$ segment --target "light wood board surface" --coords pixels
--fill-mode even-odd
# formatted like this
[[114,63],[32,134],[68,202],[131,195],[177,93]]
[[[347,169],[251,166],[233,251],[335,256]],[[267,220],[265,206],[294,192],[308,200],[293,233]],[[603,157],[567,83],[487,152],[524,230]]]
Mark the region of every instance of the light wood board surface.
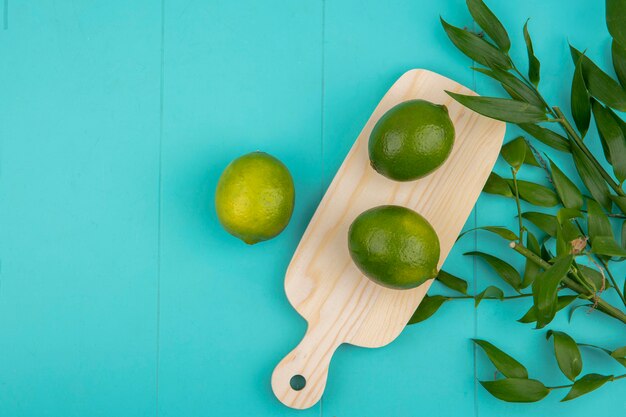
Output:
[[[471,90],[438,74],[424,70],[411,70],[401,76],[381,100],[342,164],[315,213],[298,246],[286,273],[285,288],[290,303],[308,321],[308,329],[301,343],[278,364],[272,375],[272,388],[278,399],[289,407],[303,409],[312,406],[320,399],[325,387],[330,361],[336,348],[343,343],[366,347],[379,347],[388,344],[398,336],[430,287],[432,280],[412,290],[394,290],[380,286],[363,275],[350,258],[347,242],[348,227],[362,211],[379,205],[394,204],[411,208],[429,220],[439,236],[441,248],[439,267],[443,264],[472,209],[496,161],[505,132],[505,124],[482,116],[463,107],[447,95],[445,91],[476,95]],[[385,178],[370,167],[367,149],[370,132],[380,117],[398,103],[417,98],[446,105],[456,130],[455,144],[448,160],[431,175],[415,181],[402,183]],[[297,392],[289,384],[294,375],[301,375],[307,383]]]

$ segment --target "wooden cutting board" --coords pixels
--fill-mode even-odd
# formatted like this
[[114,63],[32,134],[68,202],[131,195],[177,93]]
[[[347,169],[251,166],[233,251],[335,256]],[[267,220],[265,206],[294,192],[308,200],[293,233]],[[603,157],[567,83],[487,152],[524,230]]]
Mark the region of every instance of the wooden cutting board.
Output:
[[[387,345],[399,335],[431,285],[432,280],[414,289],[396,290],[383,287],[368,279],[357,269],[348,252],[347,235],[350,224],[363,211],[376,206],[390,204],[405,206],[416,211],[429,220],[439,236],[441,248],[439,267],[443,264],[468,217],[496,161],[505,132],[505,123],[484,117],[463,107],[447,95],[444,90],[469,95],[476,95],[473,91],[447,78],[427,70],[410,70],[397,80],[378,105],[342,164],[303,235],[286,273],[285,290],[290,303],[308,321],[308,329],[301,343],[278,364],[272,375],[272,388],[277,398],[287,406],[299,409],[311,407],[320,399],[325,387],[330,362],[335,349],[343,343],[372,348]],[[382,115],[398,103],[418,98],[446,105],[456,130],[455,143],[449,158],[440,168],[427,177],[411,182],[395,182],[375,172],[369,164],[368,141],[371,130]]]

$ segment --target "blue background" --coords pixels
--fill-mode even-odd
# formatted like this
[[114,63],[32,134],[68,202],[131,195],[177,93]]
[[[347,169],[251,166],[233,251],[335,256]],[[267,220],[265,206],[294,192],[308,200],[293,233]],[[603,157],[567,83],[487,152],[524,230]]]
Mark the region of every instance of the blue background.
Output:
[[[340,163],[382,95],[403,72],[412,68],[427,68],[454,79],[483,94],[502,94],[494,83],[470,71],[471,62],[452,47],[439,24],[439,14],[457,26],[474,26],[462,0],[364,0],[110,1],[5,1],[0,4],[0,305],[0,416],[356,416],[427,416],[626,415],[626,384],[622,380],[580,399],[560,405],[561,391],[534,405],[507,404],[493,399],[475,381],[493,377],[493,368],[469,338],[486,338],[528,365],[531,375],[551,385],[565,384],[542,332],[514,321],[528,309],[528,301],[486,301],[476,310],[470,300],[448,302],[432,319],[406,329],[390,346],[374,350],[342,345],[333,360],[325,396],[320,403],[303,413],[285,408],[273,397],[269,382],[274,365],[302,338],[306,324],[290,306],[283,292],[283,274],[304,229]],[[604,2],[543,0],[515,1],[491,0],[489,4],[510,30],[515,58],[526,63],[521,28],[527,16],[542,66],[541,88],[550,101],[567,109],[572,67],[566,40],[587,51],[603,68],[610,68],[609,39],[604,23]],[[292,170],[297,190],[296,210],[288,229],[276,239],[250,247],[226,234],[217,223],[212,200],[218,175],[231,159],[259,148],[278,157]],[[475,233],[458,243],[444,268],[470,281],[473,292],[498,282],[486,267],[461,254],[476,248],[520,262],[500,239]],[[600,315],[578,311],[571,326],[563,316],[549,327],[567,331],[582,342],[593,342],[612,348],[626,344],[625,326]],[[466,225],[515,225],[513,201],[483,195]],[[584,351],[585,372],[623,373],[617,364],[594,352]],[[565,171],[573,172],[568,158],[549,150]],[[541,171],[526,167],[524,175],[541,180]],[[506,175],[507,169],[500,162],[496,170]],[[507,141],[517,132],[510,127]]]

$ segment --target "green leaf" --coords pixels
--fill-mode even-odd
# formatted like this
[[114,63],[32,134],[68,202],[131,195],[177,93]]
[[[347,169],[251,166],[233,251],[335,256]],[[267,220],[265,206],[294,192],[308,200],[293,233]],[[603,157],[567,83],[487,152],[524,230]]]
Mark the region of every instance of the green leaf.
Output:
[[578,217],[582,217],[582,213],[579,210],[567,208],[562,208],[557,213],[557,235],[556,237],[557,255],[569,254],[572,250],[572,241],[581,237],[582,233],[577,226],[576,226],[569,220]]
[[626,0],[606,0],[606,22],[609,32],[614,39],[616,41],[622,45],[626,46]]
[[613,351],[609,353],[612,358],[619,362],[622,366],[626,367],[626,346],[625,346],[618,348]]
[[480,293],[475,296],[475,307],[477,307],[483,299],[496,299],[503,300],[504,294],[502,290],[494,286],[488,286]]
[[541,230],[547,234],[552,237],[556,237],[558,224],[557,220],[555,216],[543,213],[537,212],[526,212],[522,214],[523,218],[531,222]]
[[568,320],[569,320],[570,323],[572,319],[575,312],[576,311],[581,308],[583,307],[587,307],[590,309],[587,311],[590,311],[594,309],[595,308],[593,304],[589,303],[585,303],[587,304],[582,304],[573,306],[570,311]]
[[519,290],[521,283],[521,277],[518,271],[508,263],[494,256],[478,251],[474,251],[463,254],[470,256],[477,256],[486,261],[489,265],[501,278],[515,289]]
[[610,287],[610,285],[608,281],[604,279],[602,275],[598,270],[580,264],[576,266],[578,267],[579,271],[588,282],[591,283],[595,291],[600,291],[601,287],[602,288],[606,289]]
[[626,88],[626,46],[620,45],[613,39],[612,46],[612,60],[615,71],[618,79],[622,87]]
[[[577,209],[564,207],[557,211],[557,221],[561,224],[565,224],[567,220],[578,218],[583,218],[583,215],[581,211]],[[579,231],[576,232],[576,238],[580,235]]]
[[501,400],[509,402],[535,402],[540,400],[547,396],[550,391],[544,384],[537,380],[521,378],[507,378],[494,381],[480,381],[481,385],[493,396]]
[[570,152],[570,145],[567,139],[564,137],[551,130],[534,124],[518,123],[519,127],[543,143],[553,148],[553,149],[565,152]]
[[589,236],[592,241],[596,238],[602,236],[607,236],[612,237],[613,235],[612,228],[608,216],[604,212],[598,203],[593,200],[589,199],[587,200],[588,218],[588,232]]
[[[527,181],[521,180],[517,180],[518,189],[520,198],[534,205],[544,207],[552,207],[558,205],[558,199],[556,193],[550,189],[544,186]],[[512,190],[514,186],[512,180],[507,180]]]
[[483,230],[488,231],[499,236],[508,241],[514,240],[518,239],[517,235],[508,229],[504,227],[496,226],[481,226],[483,227],[478,227],[465,231],[459,235],[459,239],[468,233],[477,230]]
[[626,220],[622,223],[621,230],[621,246],[624,248],[626,248]]
[[610,200],[613,201],[620,210],[621,212],[626,214],[626,197],[618,196],[614,195],[610,195]]
[[538,161],[528,143],[526,139],[523,140],[526,144],[527,148],[525,156],[524,163],[525,164],[537,167],[541,167],[541,165]]
[[583,182],[595,200],[602,205],[605,209],[610,210],[611,204],[610,193],[606,182],[598,172],[595,167],[586,155],[575,146],[572,149],[572,154],[576,168]]
[[441,306],[449,298],[439,295],[431,296],[426,295],[422,301],[418,306],[416,310],[410,319],[408,325],[414,324],[425,320],[432,316]]
[[568,401],[576,398],[595,390],[603,385],[607,382],[613,379],[613,375],[606,376],[598,374],[592,373],[585,375],[576,381],[575,381],[572,387],[568,393],[561,401]]
[[476,71],[486,75],[500,82],[505,91],[514,99],[532,104],[540,108],[544,108],[545,104],[535,90],[532,89],[526,84],[518,78],[508,72],[497,69],[492,70],[481,68],[472,68]]
[[608,106],[621,111],[626,111],[626,92],[619,84],[603,71],[592,61],[571,45],[570,49],[574,63],[582,58],[582,71],[587,89],[591,95]]
[[549,330],[545,338],[549,339],[551,335],[554,339],[554,348],[555,354],[559,367],[565,376],[573,382],[582,370],[582,358],[580,352],[576,343],[570,336],[563,332]]
[[[525,267],[522,280],[521,289],[526,288],[531,285],[535,278],[539,273],[541,269],[536,263],[528,259],[526,259]],[[540,246],[535,236],[531,232],[527,232],[526,246],[530,251],[534,253],[538,256],[540,256]]]
[[533,283],[533,296],[535,308],[535,312],[537,319],[537,328],[542,328],[554,318],[557,310],[557,294],[559,285],[568,272],[573,260],[572,254],[567,254],[556,259],[555,263],[538,277]]
[[485,4],[482,0],[467,0],[467,6],[471,15],[475,21],[496,44],[502,51],[507,52],[510,48],[510,41],[507,32],[499,20]]
[[[557,312],[563,309],[573,302],[573,301],[579,297],[576,295],[568,295],[564,296],[559,296],[557,300]],[[521,319],[517,320],[522,323],[531,323],[536,322],[536,316],[534,306],[531,307]]]
[[550,160],[551,176],[558,195],[564,206],[570,208],[581,209],[583,205],[583,201],[581,192],[576,186],[558,167],[552,160]]
[[626,257],[626,250],[622,246],[618,244],[612,236],[599,236],[592,240],[592,253],[597,255],[601,255],[613,257],[613,256],[622,258]]
[[463,294],[467,294],[468,283],[464,280],[446,272],[442,270],[440,270],[436,278],[440,282],[447,287],[455,291],[459,292]]
[[620,127],[609,111],[604,106],[600,105],[597,101],[593,101],[592,107],[595,120],[599,135],[601,139],[605,153],[610,155],[607,159],[612,165],[616,176],[621,184],[626,178],[626,138]]
[[513,197],[513,193],[506,180],[505,180],[496,173],[492,172],[489,176],[482,191],[491,194],[501,195],[507,197]]
[[487,117],[512,123],[535,123],[548,120],[545,110],[531,104],[516,100],[500,98],[480,96],[468,96],[447,91],[445,92],[464,106],[474,111]]
[[528,378],[528,373],[526,368],[516,360],[489,342],[479,339],[473,339],[474,343],[481,347],[495,367],[505,376],[509,378]]
[[484,39],[466,30],[450,25],[442,18],[440,18],[443,27],[452,43],[463,53],[474,61],[491,68],[496,68],[507,69],[511,68],[510,59],[503,53]]
[[510,141],[502,147],[500,153],[504,160],[512,167],[516,170],[518,170],[524,162],[526,157],[527,145],[522,136],[520,136]]
[[591,114],[590,99],[585,83],[582,70],[582,54],[576,63],[571,90],[571,111],[576,125],[580,133],[581,137],[584,137],[589,127]]
[[534,51],[531,38],[528,29],[528,19],[523,28],[523,33],[526,46],[527,50],[529,65],[528,75],[531,82],[536,86],[538,85],[540,78],[540,63],[534,54]]

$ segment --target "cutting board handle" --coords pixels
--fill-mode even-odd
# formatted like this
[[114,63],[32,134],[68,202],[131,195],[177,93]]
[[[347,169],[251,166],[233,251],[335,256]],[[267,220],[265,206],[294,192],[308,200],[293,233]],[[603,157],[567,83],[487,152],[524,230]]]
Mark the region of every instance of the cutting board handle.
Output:
[[333,329],[323,329],[310,325],[301,342],[277,365],[273,372],[271,381],[273,392],[282,403],[292,408],[301,409],[309,408],[319,401],[324,391],[327,379],[330,361],[336,349],[342,342],[337,336]]

